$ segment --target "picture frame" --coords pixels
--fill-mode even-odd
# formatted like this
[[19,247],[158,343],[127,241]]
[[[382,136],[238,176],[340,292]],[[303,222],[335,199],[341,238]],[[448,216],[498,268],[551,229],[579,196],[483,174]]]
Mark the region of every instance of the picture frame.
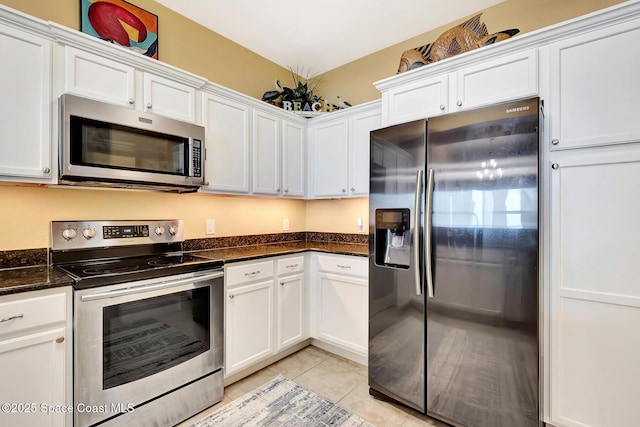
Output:
[[158,16],[123,0],[80,0],[80,26],[81,32],[104,40],[113,43],[157,60],[158,56]]

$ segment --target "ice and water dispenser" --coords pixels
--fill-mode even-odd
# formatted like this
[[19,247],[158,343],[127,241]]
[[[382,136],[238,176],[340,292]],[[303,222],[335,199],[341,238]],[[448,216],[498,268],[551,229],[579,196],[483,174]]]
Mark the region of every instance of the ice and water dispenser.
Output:
[[408,269],[410,266],[410,250],[411,244],[409,219],[410,215],[409,209],[397,208],[399,209],[376,209],[375,214],[375,263],[378,265],[391,267]]

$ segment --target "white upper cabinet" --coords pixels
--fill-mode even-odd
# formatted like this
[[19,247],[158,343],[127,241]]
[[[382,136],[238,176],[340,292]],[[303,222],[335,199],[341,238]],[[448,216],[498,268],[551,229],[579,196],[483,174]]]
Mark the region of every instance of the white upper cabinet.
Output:
[[250,186],[249,177],[250,160],[249,156],[250,142],[250,110],[248,106],[231,99],[203,92],[203,106],[202,110],[205,129],[205,145],[206,149],[205,168],[205,179],[206,183],[202,190],[247,194]]
[[348,183],[348,118],[340,117],[317,125],[312,123],[310,127],[310,160],[312,176],[310,180],[311,184],[311,196],[316,198],[329,197],[342,197],[347,195]]
[[368,196],[369,192],[370,139],[370,132],[381,127],[381,112],[379,107],[353,115],[351,119],[349,146],[349,191],[351,196]]
[[204,81],[191,85],[147,71],[141,70],[137,67],[126,62],[120,62],[108,57],[98,55],[66,45],[64,51],[66,69],[64,91],[91,98],[169,117],[189,122],[196,122],[196,88],[205,82]]
[[502,101],[536,95],[538,91],[538,56],[537,49],[527,49],[518,52],[493,56],[484,56],[480,60],[474,57],[472,52],[459,58],[455,57],[427,65],[415,70],[374,83],[382,94],[382,122],[386,125],[390,125],[480,106]]
[[277,116],[258,110],[253,110],[253,117],[252,125],[253,133],[253,193],[267,195],[279,195],[281,191],[281,124],[280,120]]
[[358,197],[368,195],[369,183],[369,153],[370,131],[381,127],[380,101],[374,101],[321,117],[311,119],[309,126],[309,197],[314,198],[341,197]]
[[0,162],[0,173],[2,180],[44,183],[50,183],[55,174],[54,167],[56,156],[52,160],[51,97],[51,41],[36,34],[18,29],[3,23],[3,18],[0,14],[0,52],[2,52],[3,65],[0,69]]
[[306,162],[305,158],[306,154],[306,123],[283,120],[282,123],[282,195],[286,197],[305,197],[306,167]]
[[550,135],[553,142],[552,149],[562,149],[640,141],[640,104],[637,99],[640,92],[640,81],[638,74],[640,63],[639,45],[640,41],[640,20],[637,19],[611,27],[589,32],[554,43],[549,46],[550,58],[550,89],[549,93]]

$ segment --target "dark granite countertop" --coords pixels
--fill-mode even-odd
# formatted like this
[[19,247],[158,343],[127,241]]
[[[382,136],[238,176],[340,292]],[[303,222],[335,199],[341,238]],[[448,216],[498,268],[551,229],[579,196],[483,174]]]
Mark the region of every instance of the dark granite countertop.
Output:
[[[339,254],[368,257],[368,245],[361,243],[327,242],[315,241],[288,241],[283,242],[232,247],[213,249],[204,249],[188,251],[192,254],[226,262],[242,261],[280,255],[292,254],[307,251],[316,251]],[[35,265],[0,269],[0,296],[10,294],[72,285],[72,279],[65,274],[52,267],[45,265]]]
[[72,279],[68,276],[55,268],[44,265],[33,266],[3,269],[0,269],[0,296],[10,294],[72,285]]
[[308,251],[317,251],[331,253],[366,257],[368,254],[368,245],[364,244],[329,242],[310,242],[300,241],[298,242],[287,242],[226,248],[202,250],[191,252],[192,254],[226,262],[242,261],[280,255],[285,255]]

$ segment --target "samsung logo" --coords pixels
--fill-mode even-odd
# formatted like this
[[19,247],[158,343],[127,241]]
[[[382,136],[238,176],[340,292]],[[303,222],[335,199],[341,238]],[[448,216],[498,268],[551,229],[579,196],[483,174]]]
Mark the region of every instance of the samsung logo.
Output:
[[152,124],[152,120],[147,118],[141,117],[139,117],[139,121],[144,123],[151,124]]
[[530,107],[528,106],[523,106],[519,107],[516,107],[507,109],[506,111],[507,115],[509,113],[513,113],[517,112],[526,111],[530,109]]

